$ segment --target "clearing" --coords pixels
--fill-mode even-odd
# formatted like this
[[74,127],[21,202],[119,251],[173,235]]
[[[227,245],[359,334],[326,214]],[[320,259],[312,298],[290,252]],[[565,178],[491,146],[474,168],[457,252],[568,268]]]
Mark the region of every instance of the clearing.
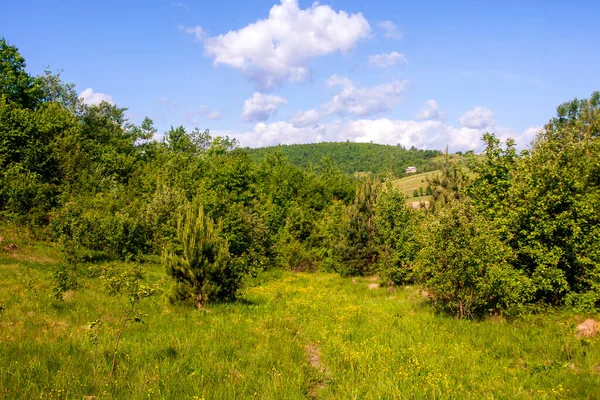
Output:
[[[50,299],[57,254],[55,247],[41,242],[19,241],[17,252],[0,251],[0,337],[0,398],[11,399],[51,398],[146,399],[151,398],[224,399],[247,398],[275,399],[332,398],[346,399],[407,398],[597,398],[600,388],[600,344],[598,338],[578,338],[574,329],[586,316],[556,314],[524,317],[511,321],[498,318],[481,321],[461,321],[436,313],[416,287],[368,288],[374,282],[365,278],[346,278],[324,273],[267,272],[250,281],[237,303],[212,305],[201,311],[169,305],[163,298],[150,298],[141,303],[145,323],[129,325],[125,330],[117,360],[116,376],[109,377],[114,340],[125,306],[102,289],[101,268],[142,268],[147,284],[163,280],[161,265],[148,261],[142,264],[110,263],[78,266],[78,290],[70,291],[61,304]],[[101,323],[90,330],[89,322],[97,320]]]

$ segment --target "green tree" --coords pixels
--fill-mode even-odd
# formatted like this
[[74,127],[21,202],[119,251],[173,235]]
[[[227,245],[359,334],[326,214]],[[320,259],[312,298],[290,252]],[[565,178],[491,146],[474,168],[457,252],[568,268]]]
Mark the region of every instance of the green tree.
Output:
[[30,76],[25,70],[26,65],[25,60],[18,51],[16,47],[9,45],[4,38],[0,38],[0,96],[4,96],[6,101],[14,103],[20,107],[32,109],[37,106],[41,93],[34,77]]
[[392,182],[388,179],[385,186],[380,188],[375,206],[374,223],[381,267],[383,276],[389,283],[396,284],[404,283],[413,279],[412,266],[418,248],[414,232],[416,224],[417,214],[412,208],[406,205],[404,195],[393,186]]
[[573,100],[558,107],[557,117],[551,120],[539,134],[530,151],[523,156],[519,172],[514,178],[508,195],[511,203],[505,219],[507,241],[517,254],[516,266],[529,274],[536,283],[536,299],[555,304],[566,302],[589,310],[600,306],[600,217],[598,210],[600,202],[600,118],[600,94],[596,91],[589,99]]
[[375,212],[375,206],[378,183],[374,182],[371,177],[367,177],[357,188],[354,202],[344,208],[343,212],[343,216],[345,240],[340,247],[341,259],[341,269],[339,272],[344,275],[366,275],[374,272],[378,251],[375,239],[375,232],[373,220]]
[[523,272],[515,269],[511,264],[512,254],[511,249],[502,242],[490,222],[480,215],[467,198],[460,199],[449,197],[446,202],[427,215],[419,233],[420,250],[415,264],[417,276],[429,293],[436,308],[453,314],[460,318],[473,317],[489,314],[496,314],[508,309],[517,309],[532,299],[533,285]]
[[241,282],[242,275],[236,271],[231,263],[227,242],[221,238],[221,225],[215,225],[212,219],[205,214],[202,208],[191,205],[187,205],[178,222],[177,229],[177,237],[178,249],[174,250],[166,248],[163,254],[163,261],[167,274],[173,278],[175,284],[173,299],[179,301],[192,301],[198,308],[202,308],[207,301],[233,298]]

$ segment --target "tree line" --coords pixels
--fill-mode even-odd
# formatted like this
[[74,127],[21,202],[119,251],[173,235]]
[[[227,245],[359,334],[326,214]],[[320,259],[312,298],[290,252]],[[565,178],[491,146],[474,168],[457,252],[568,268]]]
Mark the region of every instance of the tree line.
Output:
[[410,166],[416,166],[419,172],[427,172],[435,169],[435,158],[442,153],[437,150],[427,150],[417,149],[413,146],[409,150],[399,144],[395,146],[369,143],[348,142],[329,142],[306,144],[280,145],[260,148],[246,149],[251,159],[255,161],[260,161],[268,154],[280,152],[294,165],[307,169],[319,164],[325,158],[329,159],[335,163],[341,171],[348,174],[365,172],[374,174],[383,177],[388,173],[398,177],[404,176],[406,168]]

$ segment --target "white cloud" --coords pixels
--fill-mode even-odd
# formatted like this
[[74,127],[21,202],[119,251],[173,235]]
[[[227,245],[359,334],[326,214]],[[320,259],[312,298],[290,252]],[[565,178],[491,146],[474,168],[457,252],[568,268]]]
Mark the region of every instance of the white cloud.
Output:
[[221,118],[221,114],[217,111],[211,110],[205,105],[200,105],[197,109],[185,113],[184,116],[186,123],[191,124],[196,124],[201,122],[205,117],[211,120],[217,120]]
[[379,68],[388,68],[393,66],[402,65],[406,65],[407,61],[404,55],[395,51],[389,53],[383,53],[369,56],[369,65]]
[[181,31],[189,35],[194,35],[196,40],[198,41],[202,41],[206,35],[206,33],[203,28],[199,26],[191,27],[186,27],[182,25],[179,25],[178,28]]
[[[312,143],[324,141],[337,141],[370,142],[393,145],[400,144],[408,148],[412,146],[423,149],[443,149],[447,144],[451,152],[473,150],[479,153],[483,148],[482,136],[485,131],[493,132],[504,142],[509,136],[515,140],[519,149],[525,148],[540,128],[534,127],[521,132],[493,125],[484,129],[461,126],[457,127],[445,123],[439,120],[397,120],[385,118],[376,119],[361,119],[350,121],[336,121],[325,123],[295,124],[293,120],[289,122],[280,121],[268,124],[262,122],[255,125],[254,129],[248,132],[233,134],[240,141],[243,146],[258,147],[279,144],[306,143]],[[316,114],[315,110],[309,111]]]
[[534,139],[536,139],[537,134],[544,129],[543,126],[537,126],[535,127],[531,127],[521,132],[516,131],[512,129],[501,128],[497,128],[489,131],[494,131],[500,140],[505,141],[509,138],[515,139],[516,147],[521,149],[529,147],[529,146]]
[[257,147],[262,147],[279,144],[314,143],[323,141],[327,127],[323,125],[300,127],[295,127],[292,123],[281,121],[268,124],[261,122],[256,124],[252,131],[239,134],[232,135],[239,140],[242,146]]
[[351,80],[349,78],[335,74],[331,76],[325,82],[328,87],[332,87],[340,85],[345,86],[352,86],[353,84]]
[[92,88],[87,88],[79,94],[79,98],[82,99],[83,103],[90,105],[98,105],[104,101],[111,104],[115,104],[111,96],[103,93],[94,92]]
[[342,86],[341,91],[322,107],[324,115],[330,115],[337,114],[343,116],[349,114],[362,117],[384,112],[391,111],[394,104],[399,98],[406,85],[406,81],[399,81],[395,80],[390,83],[372,87],[356,88],[348,78],[333,75],[325,82],[329,87],[338,86]]
[[478,106],[471,110],[465,113],[460,119],[460,123],[461,127],[471,128],[476,129],[480,129],[496,125],[495,122],[494,113],[490,109],[483,107]]
[[518,137],[514,137],[517,143],[517,147],[523,148],[531,144],[531,142],[535,140],[537,136],[544,128],[543,126],[532,127],[527,129],[521,133]]
[[195,34],[197,38],[203,38],[205,53],[214,59],[214,65],[225,65],[240,70],[250,79],[256,82],[261,89],[271,89],[287,79],[304,80],[309,74],[308,63],[311,59],[338,51],[346,52],[352,49],[359,40],[367,38],[370,33],[370,25],[361,13],[351,14],[344,11],[336,11],[329,6],[316,3],[306,9],[300,9],[297,0],[281,0],[281,4],[272,7],[267,18],[252,23],[238,30],[212,37],[203,37],[205,32],[201,27],[191,28],[179,28],[187,32]]
[[397,31],[397,26],[389,20],[378,22],[377,27],[384,31],[384,36],[388,39],[401,39],[403,35],[402,34],[402,33]]
[[287,104],[287,101],[281,97],[273,95],[266,95],[255,91],[251,97],[245,101],[242,114],[243,119],[248,122],[264,121],[273,116],[275,116],[279,107]]
[[182,2],[180,2],[170,1],[170,4],[172,7],[181,8],[188,12],[190,11],[190,9],[186,3]]
[[217,111],[211,110],[205,105],[200,105],[199,108],[201,115],[203,115],[212,120],[217,120],[221,118],[221,114]]
[[311,109],[313,110],[303,111],[297,112],[289,121],[296,127],[303,127],[316,124],[320,121],[320,115],[317,110]]
[[420,120],[439,120],[445,118],[445,114],[439,110],[437,102],[432,99],[426,101],[424,107],[420,110],[415,119]]

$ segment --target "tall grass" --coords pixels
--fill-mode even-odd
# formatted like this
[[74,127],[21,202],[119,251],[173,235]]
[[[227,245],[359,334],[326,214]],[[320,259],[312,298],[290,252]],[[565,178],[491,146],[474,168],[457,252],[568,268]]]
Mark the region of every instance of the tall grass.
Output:
[[[65,293],[64,301],[58,302],[50,297],[57,250],[43,243],[20,242],[17,252],[0,252],[0,302],[6,309],[0,313],[0,398],[11,399],[96,397],[118,399],[166,398],[209,399],[258,398],[271,399],[330,398],[350,399],[401,398],[598,398],[600,391],[600,348],[598,339],[577,339],[573,329],[582,317],[563,313],[524,317],[514,320],[461,321],[435,313],[415,287],[368,289],[369,280],[341,278],[332,274],[266,273],[250,281],[237,303],[211,305],[203,310],[174,307],[158,297],[139,304],[140,310],[147,314],[144,324],[129,325],[123,334],[115,376],[109,378],[115,336],[126,307],[122,300],[107,295],[98,276],[101,267],[134,268],[134,264],[80,265],[78,269],[79,289]],[[145,271],[144,282],[155,284],[164,278],[159,264],[147,263],[136,266]],[[99,325],[90,329],[89,322],[99,320]]]

